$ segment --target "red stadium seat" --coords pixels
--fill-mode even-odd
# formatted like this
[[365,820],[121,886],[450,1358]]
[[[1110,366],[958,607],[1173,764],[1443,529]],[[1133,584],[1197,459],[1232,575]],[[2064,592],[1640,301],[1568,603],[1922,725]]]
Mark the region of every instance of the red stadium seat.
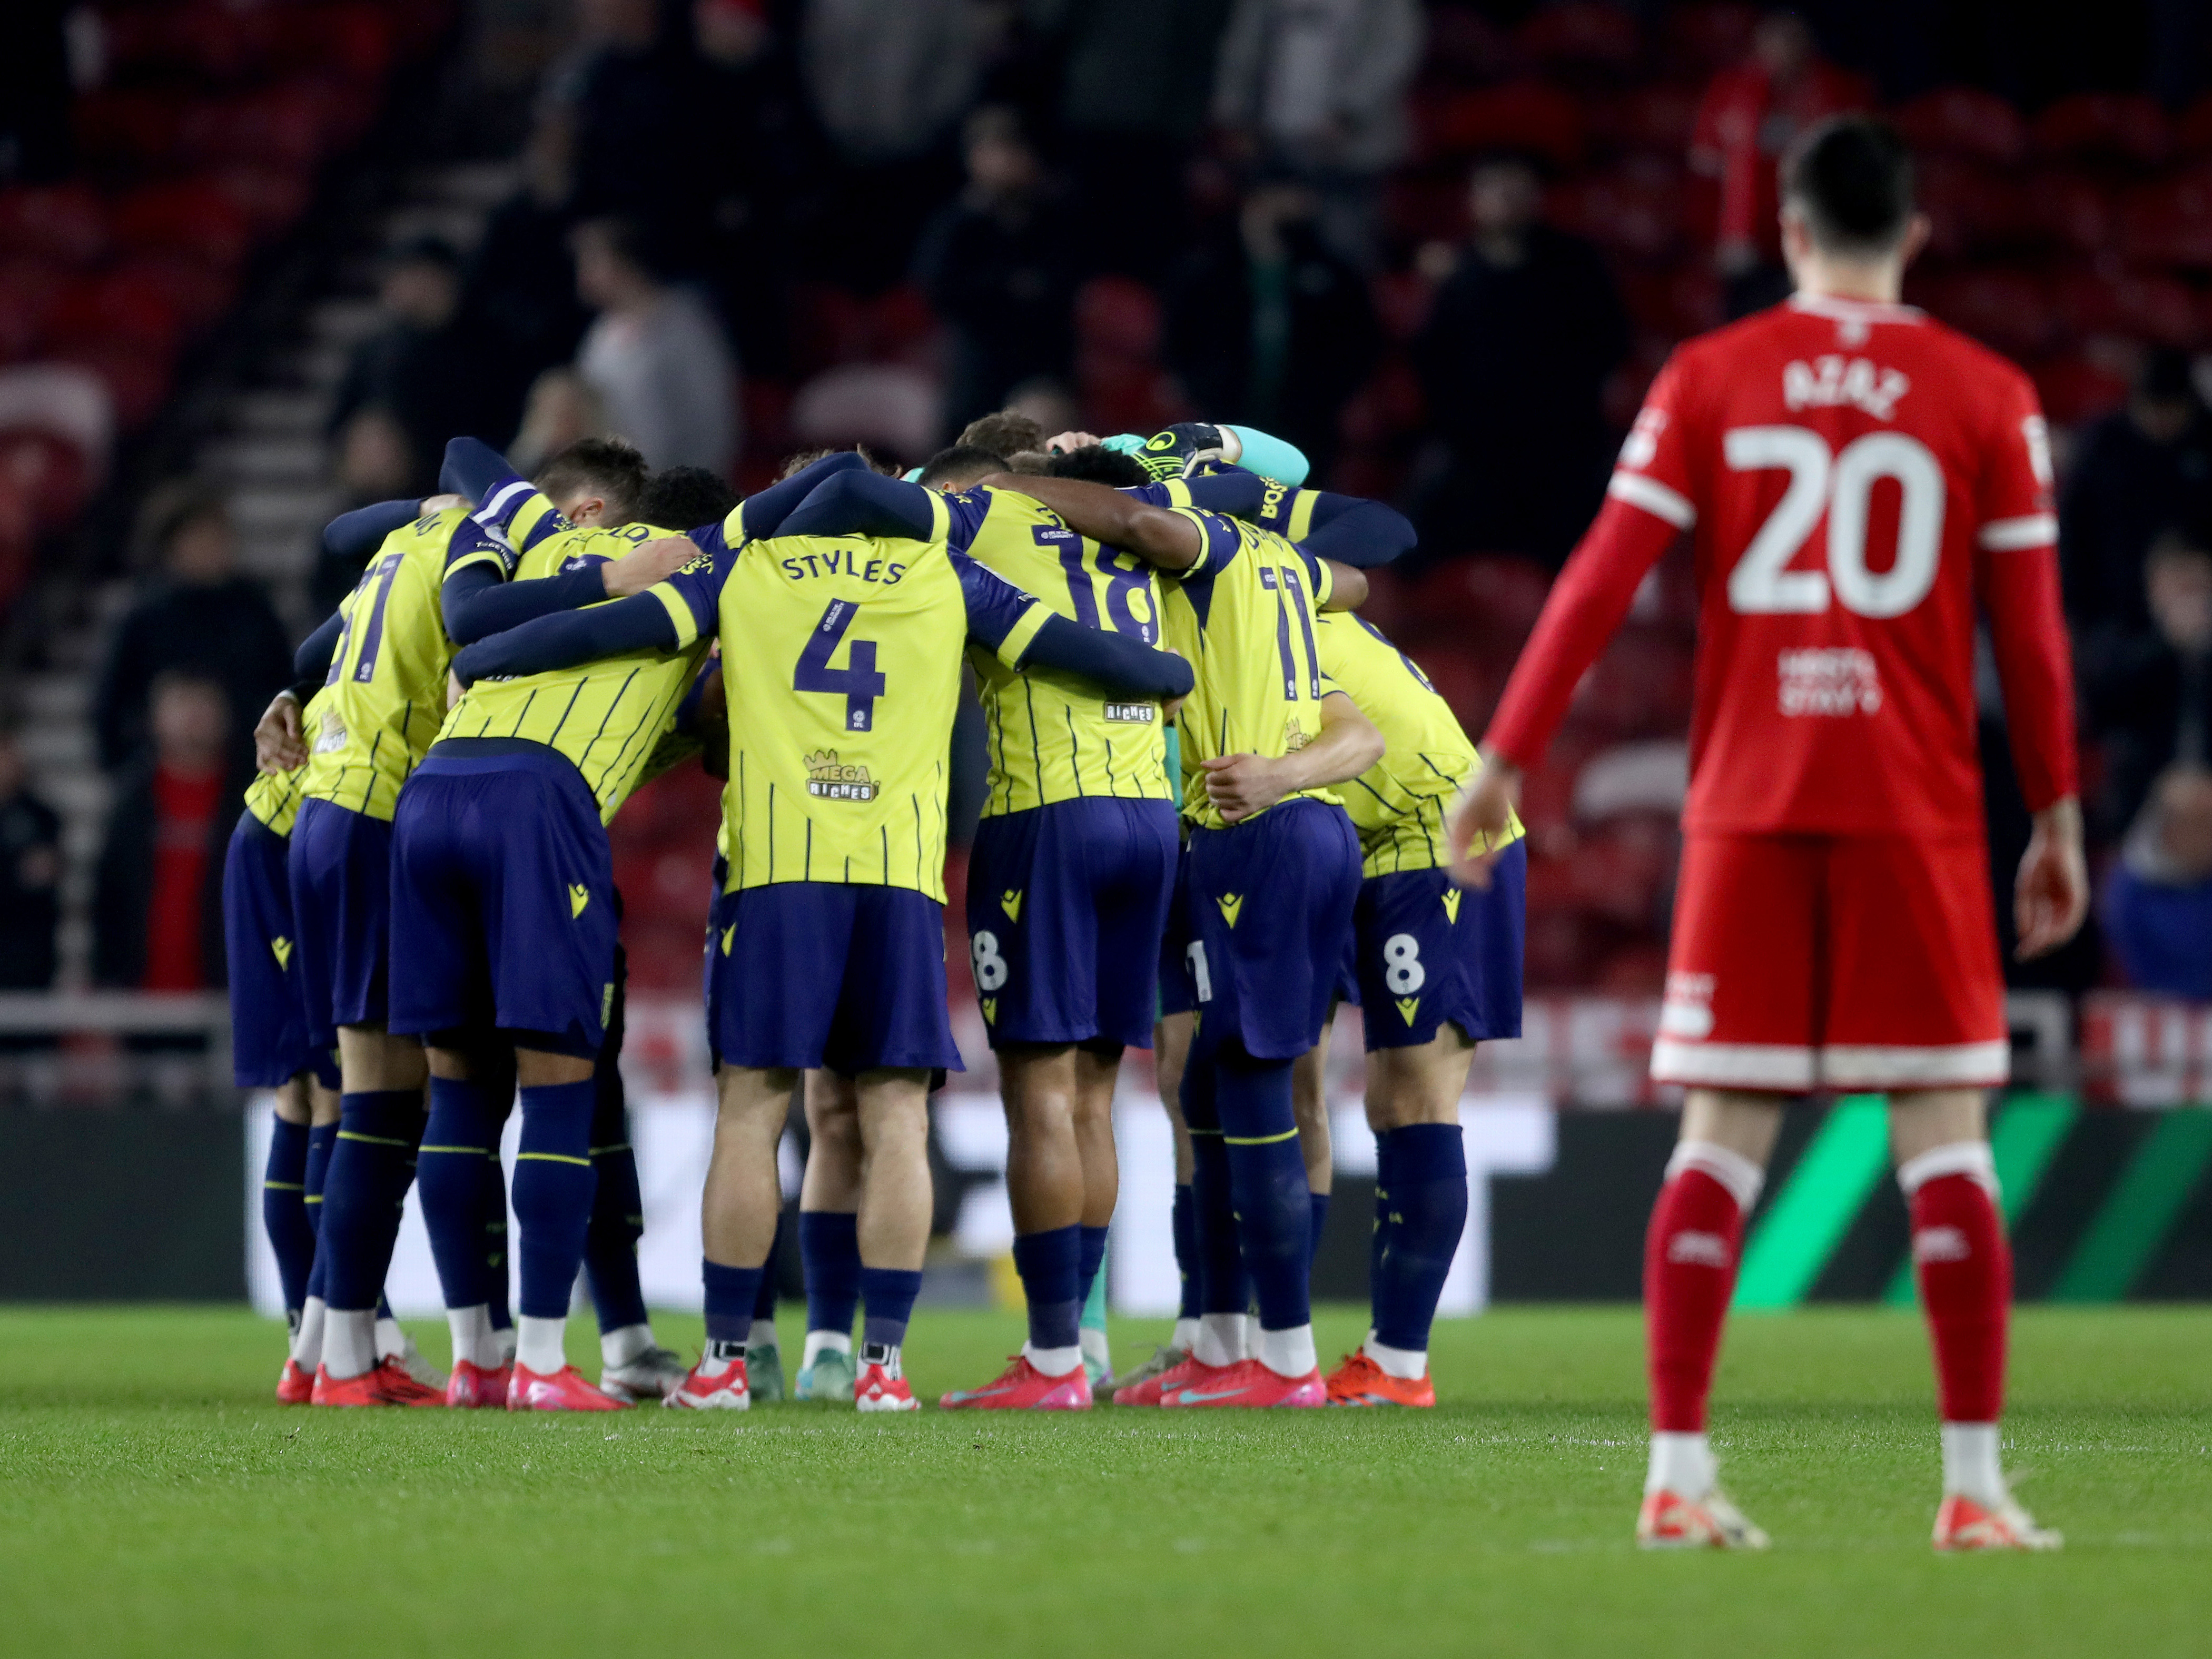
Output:
[[2178,154],[2191,158],[2212,156],[2212,94],[2207,94],[2197,100],[2177,121],[2174,131],[2175,149]]
[[307,209],[311,195],[311,173],[306,168],[249,164],[222,167],[208,174],[209,179],[240,208],[256,241],[267,240],[295,223]]
[[64,527],[75,520],[91,494],[91,469],[85,455],[74,445],[53,432],[38,428],[0,428],[0,489],[25,504],[36,530],[49,532]]
[[1550,576],[1535,562],[1510,554],[1449,560],[1422,575],[1415,585],[1412,613],[1406,626],[1408,637],[1464,640],[1483,649],[1516,649],[1527,637],[1540,611],[1550,585]]
[[301,81],[198,107],[185,117],[179,132],[179,150],[188,162],[198,167],[247,164],[295,170],[312,167],[325,152],[331,137],[321,100],[321,88],[313,81]]
[[2054,287],[2057,308],[2068,331],[2077,337],[2112,335],[2183,349],[2193,348],[2204,336],[2204,320],[2191,289],[2176,279],[2164,276],[2136,274],[2110,276],[2078,270],[2059,278]]
[[1103,276],[1085,283],[1076,295],[1074,315],[1078,341],[1081,349],[1149,361],[1157,355],[1161,337],[1162,316],[1158,297],[1149,287],[1130,278]]
[[2180,177],[2136,189],[2125,197],[2120,214],[2120,240],[2129,257],[2143,264],[2175,265],[2197,269],[2212,268],[2212,167],[2203,167]]
[[2031,131],[2034,148],[2041,155],[2148,167],[2163,164],[2172,149],[2172,133],[2166,115],[2154,99],[2144,94],[2083,93],[2058,99],[2037,115]]
[[1570,74],[1617,76],[1632,67],[1642,51],[1641,31],[1634,16],[1624,9],[1596,0],[1563,0],[1539,9],[1517,30],[1516,43],[1530,59],[1547,70]]
[[118,270],[134,274],[152,284],[169,300],[187,333],[196,335],[211,325],[228,310],[240,290],[236,276],[185,254],[156,253],[134,258]]
[[1704,3],[1668,7],[1664,27],[1664,46],[1667,57],[1686,71],[1702,76],[1740,62],[1747,52],[1760,9],[1744,3]]
[[1940,153],[1927,157],[1917,168],[1916,191],[1918,204],[1931,222],[1930,257],[1958,260],[1983,246],[2005,243],[2011,220],[2008,182],[1972,158]]
[[2023,158],[2028,149],[2027,127],[2012,105],[1992,93],[1967,87],[1937,88],[1911,100],[1895,112],[1893,118],[1901,136],[1921,156],[1955,155],[1999,165],[2013,165]]
[[2081,354],[2069,354],[2038,362],[2030,369],[2047,418],[2060,425],[2073,425],[2118,407],[2126,401],[2130,387],[2126,379],[2108,366]]
[[1615,147],[1630,151],[1649,151],[1677,161],[1688,149],[1699,93],[1695,86],[1670,82],[1643,86],[1602,102],[1591,112],[1593,122]]
[[144,187],[125,197],[117,205],[114,218],[115,238],[121,247],[137,252],[186,253],[222,270],[234,269],[244,258],[250,245],[250,228],[246,212],[219,184],[201,179]]
[[1548,215],[1564,228],[1575,231],[1609,252],[1649,263],[1658,264],[1675,252],[1680,241],[1682,186],[1679,169],[1647,155],[1603,173],[1589,175],[1552,191],[1547,202]]
[[59,355],[69,355],[68,342],[112,343],[161,357],[174,352],[185,326],[179,305],[167,289],[161,272],[134,264],[72,286],[59,299],[48,319],[47,331]]
[[2003,353],[2018,357],[2032,357],[2047,348],[2054,335],[2057,322],[2041,283],[2027,271],[2002,267],[1987,267],[1930,276],[1908,286],[1908,297],[1941,319]]
[[58,267],[40,259],[13,258],[0,262],[0,362],[18,362],[33,354],[44,335],[48,319],[64,289],[66,277]]
[[111,240],[107,210],[98,194],[80,183],[0,191],[0,252],[10,256],[30,256],[68,264],[88,264],[102,256]]
[[1462,155],[1494,149],[1517,149],[1542,155],[1560,167],[1571,168],[1579,163],[1586,144],[1585,122],[1581,104],[1565,91],[1541,82],[1524,81],[1477,90],[1455,92],[1439,99],[1415,99],[1420,152],[1429,156]]
[[158,166],[173,155],[187,100],[176,94],[141,90],[99,90],[80,96],[73,108],[72,121],[81,156],[94,166],[123,169]]
[[1692,654],[1688,644],[1672,629],[1630,623],[1615,638],[1577,689],[1572,710],[1577,721],[1617,741],[1674,734],[1686,727],[1690,712],[1692,681]]
[[2109,252],[2112,234],[2112,195],[2108,186],[2072,168],[2040,171],[1996,199],[2000,205],[2009,204],[2010,222],[2019,229],[2022,240],[2094,256]]
[[58,343],[49,354],[58,361],[76,365],[92,373],[105,385],[113,406],[117,424],[126,432],[142,428],[159,409],[170,388],[170,365],[168,360],[118,341],[87,339],[64,344]]

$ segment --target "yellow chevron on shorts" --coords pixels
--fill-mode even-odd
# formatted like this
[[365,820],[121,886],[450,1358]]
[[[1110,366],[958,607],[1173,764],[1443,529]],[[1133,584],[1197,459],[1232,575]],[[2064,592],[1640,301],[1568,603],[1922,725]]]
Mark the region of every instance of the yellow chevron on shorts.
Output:
[[981,1000],[981,1009],[988,1024],[994,1024],[997,1005],[997,998],[986,998]]
[[1419,1000],[1418,997],[1396,999],[1395,1006],[1408,1027],[1414,1024]]
[[279,965],[280,971],[288,971],[289,961],[294,950],[294,942],[287,937],[278,936],[270,941],[271,951]]
[[731,953],[735,929],[733,924],[722,930],[720,939],[720,951],[726,957]]
[[1000,904],[1010,921],[1018,922],[1024,896],[1023,890],[1007,890],[1002,893]]
[[586,886],[580,884],[570,884],[568,890],[571,908],[572,919],[578,917],[589,902],[590,895]]
[[1456,925],[1463,890],[1456,887],[1448,889],[1440,897],[1450,923]]
[[1225,895],[1216,900],[1228,926],[1232,928],[1236,926],[1243,900],[1243,895]]

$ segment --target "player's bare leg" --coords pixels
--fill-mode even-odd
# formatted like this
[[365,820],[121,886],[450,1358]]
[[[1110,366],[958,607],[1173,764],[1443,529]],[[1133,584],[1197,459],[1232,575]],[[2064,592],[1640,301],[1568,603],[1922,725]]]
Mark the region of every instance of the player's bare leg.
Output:
[[750,1403],[745,1352],[762,1275],[772,1249],[782,1200],[776,1158],[793,1091],[801,1082],[796,1069],[735,1066],[726,1063],[717,1073],[718,1103],[714,1137],[702,1194],[702,1233],[707,1332],[706,1352],[665,1405],[693,1409],[746,1409]]
[[814,1070],[805,1076],[804,1106],[811,1139],[800,1192],[799,1235],[808,1314],[803,1358],[793,1388],[795,1399],[850,1401],[856,1374],[852,1349],[852,1328],[859,1301],[860,1264],[856,1232],[861,1188],[861,1152],[857,1086],[854,1080],[825,1070]]
[[1719,1491],[1705,1426],[1712,1370],[1737,1272],[1745,1218],[1755,1202],[1780,1124],[1782,1097],[1765,1093],[1692,1088],[1686,1098],[1680,1137],[1650,1221],[1646,1242],[1644,1295],[1653,1435],[1638,1539],[1646,1547],[1765,1547],[1766,1535],[1748,1522]]
[[319,1237],[326,1304],[313,1400],[323,1405],[442,1405],[444,1391],[415,1381],[396,1354],[380,1353],[378,1313],[383,1280],[397,1237],[399,1207],[411,1179],[424,1117],[423,1091],[428,1071],[419,1039],[392,1036],[380,1025],[343,1025],[337,1033],[343,1090],[339,1127],[325,1182]]
[[1200,1284],[1194,1234],[1194,1161],[1191,1138],[1181,1110],[1180,1089],[1193,1034],[1193,1015],[1175,1012],[1156,1023],[1153,1054],[1158,1090],[1171,1129],[1175,1188],[1173,1217],[1175,1249],[1182,1283],[1178,1316],[1168,1342],[1156,1348],[1151,1357],[1120,1380],[1114,1397],[1116,1404],[1158,1404],[1160,1379],[1189,1359],[1196,1342],[1200,1307]]
[[1332,1131],[1326,1083],[1328,1060],[1333,1030],[1333,1012],[1331,1021],[1324,1025],[1314,1048],[1297,1059],[1293,1066],[1293,1111],[1312,1204],[1311,1246],[1317,1255],[1329,1206],[1333,1186],[1334,1159]]
[[1439,1296],[1465,1227],[1468,1200],[1466,1168],[1460,1124],[1460,1103],[1476,1045],[1448,1022],[1425,1045],[1376,1049],[1367,1054],[1366,1115],[1378,1147],[1375,1234],[1370,1259],[1373,1322],[1362,1346],[1328,1379],[1333,1405],[1432,1407],[1435,1397],[1428,1368],[1427,1336]]
[[902,1068],[870,1070],[857,1079],[858,1114],[862,1150],[862,1185],[858,1224],[865,1323],[854,1404],[864,1412],[915,1411],[920,1406],[902,1376],[902,1341],[921,1281],[933,1206],[933,1194],[927,1154],[928,1072]]
[[1984,1095],[1978,1088],[1896,1092],[1890,1099],[1890,1131],[1898,1177],[1911,1212],[1912,1255],[1938,1376],[1943,1490],[1933,1540],[1938,1550],[2055,1549],[2062,1541],[2058,1534],[2039,1528],[2011,1496],[2000,1462],[1999,1436],[2011,1285],[2011,1261],[2000,1212],[1995,1167],[1986,1136]]

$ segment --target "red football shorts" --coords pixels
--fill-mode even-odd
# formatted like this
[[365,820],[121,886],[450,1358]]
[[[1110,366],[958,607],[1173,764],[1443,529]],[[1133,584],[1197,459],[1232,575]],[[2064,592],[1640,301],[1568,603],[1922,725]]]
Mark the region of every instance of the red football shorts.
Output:
[[1979,838],[1941,839],[1904,836],[1693,835],[1686,839],[1675,907],[1667,992],[1651,1064],[1655,1079],[1701,1086],[1790,1092],[1997,1085],[2008,1079],[2009,1048],[1986,852]]

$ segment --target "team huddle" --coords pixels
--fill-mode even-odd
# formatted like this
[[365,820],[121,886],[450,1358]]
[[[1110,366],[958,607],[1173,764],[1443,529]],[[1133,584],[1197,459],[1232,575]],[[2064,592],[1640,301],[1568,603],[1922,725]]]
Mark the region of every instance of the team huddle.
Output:
[[[440,496],[357,509],[329,526],[325,545],[364,571],[258,730],[261,765],[225,870],[238,1082],[278,1091],[264,1204],[293,1329],[278,1397],[323,1406],[739,1409],[786,1395],[769,1272],[782,1202],[776,1155],[796,1091],[811,1130],[798,1221],[808,1330],[790,1393],[879,1413],[920,1409],[901,1359],[929,1233],[928,1092],[956,1068],[943,953],[949,752],[965,668],[984,710],[989,769],[964,917],[980,1011],[1000,1067],[1026,1343],[1000,1377],[941,1396],[949,1410],[1174,1407],[1433,1406],[1428,1332],[1468,1213],[1458,1111],[1475,1044],[1519,1035],[1525,852],[1515,793],[1653,562],[1689,531],[1703,605],[1687,848],[1656,1074],[1690,1090],[1646,1260],[1655,1435],[1638,1538],[1651,1547],[1764,1543],[1717,1486],[1704,1410],[1739,1247],[1784,1096],[1826,1087],[1887,1089],[1943,1396],[1942,1548],[2051,1547],[2008,1492],[1996,1457],[2009,1277],[1981,1104],[2007,1062],[1975,761],[1974,610],[1986,612],[2037,837],[2021,873],[2021,948],[2051,949],[2081,920],[2069,690],[2040,419],[2019,372],[1893,301],[1917,237],[1908,158],[1877,123],[1848,118],[1815,131],[1787,164],[1784,219],[1799,298],[1682,349],[1652,390],[1597,518],[1516,670],[1481,754],[1416,664],[1358,614],[1372,570],[1413,547],[1413,527],[1387,506],[1306,487],[1304,458],[1264,432],[1199,422],[1105,441],[995,414],[902,479],[847,451],[793,459],[780,482],[744,500],[695,468],[653,473],[618,440],[574,444],[526,480],[474,439],[449,446]],[[635,1262],[642,1217],[619,1073],[624,975],[607,824],[641,784],[690,763],[724,780],[707,916],[704,993],[720,1105],[702,1201],[706,1348],[691,1364],[655,1341]],[[1118,1194],[1111,1099],[1128,1047],[1151,1047],[1177,1144],[1173,1233],[1184,1297],[1169,1342],[1119,1379],[1086,1330]],[[1309,1283],[1333,1167],[1321,1079],[1334,1009],[1362,1007],[1377,1163],[1368,1337],[1324,1375],[1311,1328]],[[391,1322],[380,1297],[410,1182],[431,1238],[453,1346],[441,1378]],[[566,1320],[581,1271],[601,1328],[598,1384],[566,1361]],[[509,1191],[498,1148],[519,1104],[520,1150]],[[520,1297],[507,1306],[510,1205]],[[1825,568],[1797,556],[1825,523]]]

